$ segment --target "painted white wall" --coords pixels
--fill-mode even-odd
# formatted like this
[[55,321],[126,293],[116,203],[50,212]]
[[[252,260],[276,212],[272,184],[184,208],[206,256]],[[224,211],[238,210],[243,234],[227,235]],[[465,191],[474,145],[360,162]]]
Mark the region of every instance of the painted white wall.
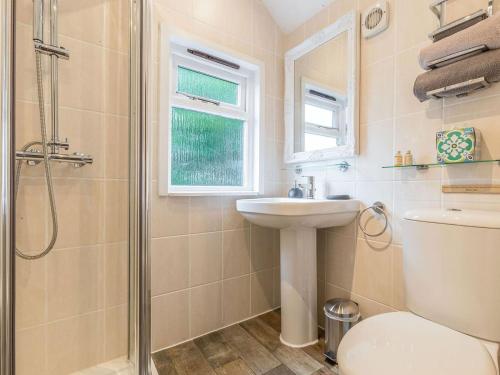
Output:
[[335,0],[262,0],[283,32],[287,33],[291,32],[301,25],[315,14],[334,1]]

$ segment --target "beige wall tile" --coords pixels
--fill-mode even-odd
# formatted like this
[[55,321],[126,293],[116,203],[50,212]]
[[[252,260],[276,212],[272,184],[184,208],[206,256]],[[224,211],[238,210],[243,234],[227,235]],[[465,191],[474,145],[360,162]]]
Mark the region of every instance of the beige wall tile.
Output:
[[105,112],[124,116],[128,116],[128,107],[129,95],[128,84],[129,86],[128,77],[129,67],[127,55],[110,50],[106,50],[104,56],[104,73],[103,77],[104,81],[104,108]]
[[388,119],[393,117],[394,95],[394,57],[388,56],[387,58],[376,63],[370,65],[361,69],[360,114],[360,120],[361,124],[366,124]]
[[190,215],[189,230],[190,233],[201,233],[218,231],[222,229],[222,212],[221,197],[194,197],[190,199],[190,207],[189,211]]
[[[105,2],[104,25],[104,46],[121,51],[121,52],[128,53],[129,43],[129,3],[119,0],[109,0]],[[185,0],[181,3],[187,3]]]
[[271,16],[265,7],[261,2],[254,1],[253,18],[254,40],[254,46],[258,46],[274,54],[274,44],[277,31],[277,26],[273,20]]
[[47,352],[48,374],[55,375],[63,375],[101,363],[104,359],[104,338],[102,334],[104,331],[104,312],[96,312],[52,323],[47,326]]
[[237,198],[229,197],[222,197],[223,217],[223,230],[228,230],[245,228],[249,227],[249,222],[245,220],[245,218],[237,211],[236,206],[236,202]]
[[[56,199],[59,226],[58,237],[55,247],[58,248],[92,245],[102,242],[104,222],[102,213],[104,193],[103,188],[103,182],[96,180],[88,180],[66,179],[54,179],[54,192]],[[47,221],[51,223],[50,212],[47,212]]]
[[396,57],[396,63],[395,67],[396,71],[396,81],[395,102],[396,116],[423,111],[438,111],[442,109],[443,102],[438,100],[433,100],[422,103],[414,96],[413,91],[414,84],[416,77],[425,71],[419,67],[418,56],[421,48],[423,48],[422,44],[406,50],[400,53]]
[[270,310],[273,306],[273,281],[274,283],[273,269],[270,269],[258,272],[251,275],[251,311],[252,315],[256,315],[264,312]]
[[122,243],[107,244],[104,246],[105,276],[105,285],[106,307],[111,307],[126,304],[128,299],[128,265],[129,261],[128,256],[128,248],[126,242]]
[[218,282],[219,283],[210,284],[190,289],[190,331],[191,337],[195,337],[222,327],[222,283]]
[[222,236],[221,232],[216,232],[190,236],[189,243],[189,253],[190,285],[195,286],[222,280]]
[[252,10],[254,1],[252,0],[224,0],[225,10],[223,13],[224,20],[222,24],[226,33],[237,40],[247,44],[251,44],[253,39],[253,33],[254,33],[252,20],[253,20]]
[[394,17],[396,24],[396,41],[397,51],[401,51],[419,44],[426,41],[430,44],[427,38],[428,34],[440,26],[437,19],[433,13],[429,11],[429,4],[423,1],[405,0],[398,0]]
[[163,237],[176,235],[189,234],[189,198],[181,197],[159,197],[157,191],[157,183],[153,181],[153,190],[151,206],[152,206],[152,217],[151,221],[152,231],[152,237]]
[[112,360],[126,355],[128,347],[128,305],[121,305],[105,310],[105,361]]
[[105,202],[106,202],[104,210],[105,220],[105,230],[104,237],[106,242],[119,242],[127,240],[128,231],[128,212],[129,208],[128,201],[128,182],[123,180],[108,180],[105,184]]
[[274,230],[270,228],[260,227],[252,224],[252,241],[251,239],[252,247],[251,259],[252,265],[252,270],[253,272],[262,270],[272,268],[274,264]]
[[[100,112],[104,109],[103,105],[104,101],[104,61],[105,53],[103,49],[98,46],[76,40],[76,39],[65,37],[61,37],[60,43],[72,53],[69,61],[62,61],[59,65],[60,69],[59,73],[60,91],[60,105],[84,110],[88,110]],[[122,78],[127,81],[126,77]]]
[[385,120],[365,127],[361,127],[360,132],[360,154],[357,158],[356,165],[356,178],[358,181],[393,180],[394,171],[390,169],[382,169],[383,166],[393,165],[394,161],[393,138],[393,120]]
[[248,275],[242,277],[234,278],[223,281],[223,311],[222,309],[223,317],[223,324],[227,325],[238,322],[247,318],[250,316],[250,276]]
[[103,45],[104,23],[104,12],[105,2],[98,0],[81,0],[77,2],[70,0],[64,0],[59,2],[58,7],[58,12],[59,30],[60,34],[91,43],[99,45]]
[[155,351],[186,340],[190,337],[189,332],[189,291],[180,291],[152,298],[152,350]]
[[16,203],[16,236],[17,246],[23,253],[32,254],[37,253],[44,249],[47,245],[47,226],[46,213],[48,209],[46,196],[45,179],[39,178],[20,178],[19,187]]
[[250,273],[251,256],[250,239],[250,229],[239,229],[241,230],[227,231],[223,231],[223,275],[224,279],[245,275]]
[[188,236],[181,236],[176,237],[153,239],[151,245],[151,271],[152,275],[151,286],[152,297],[170,292],[187,288],[189,285],[189,241]]
[[106,178],[128,179],[128,164],[129,130],[128,126],[129,122],[128,117],[117,116],[113,115],[104,115],[102,119],[103,125],[104,138],[106,142],[106,151],[104,156],[105,160],[105,168],[104,172]]
[[389,306],[392,302],[392,293],[393,289],[392,280],[392,247],[389,245],[372,241],[358,240],[357,244],[355,261],[353,291],[354,293],[371,299]]
[[47,365],[45,353],[46,333],[46,326],[38,326],[33,328],[17,331],[16,332],[16,375],[29,375],[38,374],[42,375],[51,374],[47,372]]
[[27,261],[17,257],[16,262],[16,328],[24,328],[45,323],[47,319],[46,312],[46,299],[47,295],[45,277],[46,279],[46,260],[42,259],[35,261]]
[[326,278],[327,282],[341,287],[347,290],[352,290],[354,279],[355,260],[356,252],[356,240],[353,238],[338,235],[332,232],[328,232],[326,242],[327,242],[326,255]]
[[103,307],[104,302],[103,287],[103,247],[84,247],[51,252],[47,259],[47,271],[48,319],[51,321],[91,312]]

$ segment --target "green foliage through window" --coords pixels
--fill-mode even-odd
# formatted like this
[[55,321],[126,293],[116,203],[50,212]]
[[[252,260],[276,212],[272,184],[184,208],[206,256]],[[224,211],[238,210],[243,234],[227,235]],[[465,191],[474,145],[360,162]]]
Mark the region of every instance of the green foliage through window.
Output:
[[206,74],[180,66],[178,68],[178,80],[177,91],[183,93],[216,101],[234,105],[238,105],[239,96],[238,92],[239,84],[232,82]]
[[244,152],[244,121],[181,108],[172,107],[171,175],[171,184],[185,186],[243,186]]

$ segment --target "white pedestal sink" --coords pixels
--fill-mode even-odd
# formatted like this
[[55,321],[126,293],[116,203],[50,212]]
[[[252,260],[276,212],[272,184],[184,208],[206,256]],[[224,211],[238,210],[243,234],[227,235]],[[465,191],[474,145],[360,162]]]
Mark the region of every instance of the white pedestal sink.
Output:
[[263,198],[237,200],[237,209],[246,219],[255,224],[262,226],[280,229],[281,262],[281,317],[282,323],[280,340],[286,345],[293,347],[302,347],[314,344],[318,341],[317,324],[317,270],[316,229],[345,225],[353,221],[359,210],[359,200],[321,200],[278,198]]

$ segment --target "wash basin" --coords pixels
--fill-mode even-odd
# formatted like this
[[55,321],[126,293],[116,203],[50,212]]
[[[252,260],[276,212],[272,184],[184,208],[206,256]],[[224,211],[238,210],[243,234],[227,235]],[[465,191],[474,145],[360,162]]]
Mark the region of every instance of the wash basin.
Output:
[[293,227],[322,228],[345,225],[351,222],[356,216],[359,210],[359,201],[355,200],[326,200],[286,198],[261,198],[259,199],[245,199],[237,201],[237,209],[248,221],[261,226],[281,229]]
[[280,339],[283,344],[293,347],[303,347],[315,344],[318,340],[317,323],[317,259],[316,236],[317,228],[322,228],[347,225],[355,219],[359,210],[360,203],[356,200],[323,200],[284,198],[262,198],[237,200],[237,209],[246,219],[255,224],[262,226],[280,229],[281,329]]

